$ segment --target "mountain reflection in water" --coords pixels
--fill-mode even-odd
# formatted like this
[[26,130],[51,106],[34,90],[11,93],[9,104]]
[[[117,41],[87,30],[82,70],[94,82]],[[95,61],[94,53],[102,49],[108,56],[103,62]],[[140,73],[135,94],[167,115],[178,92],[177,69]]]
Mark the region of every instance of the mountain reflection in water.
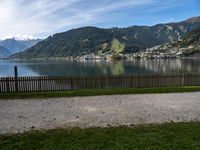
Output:
[[200,59],[156,59],[152,60],[140,59],[135,59],[134,61],[128,62],[119,61],[113,62],[77,62],[55,61],[6,61],[0,60],[0,76],[13,76],[13,69],[14,65],[18,65],[19,76],[36,76],[40,75],[40,76],[44,75],[53,76],[67,76],[90,75],[114,75],[137,74],[169,74],[192,73],[200,73]]

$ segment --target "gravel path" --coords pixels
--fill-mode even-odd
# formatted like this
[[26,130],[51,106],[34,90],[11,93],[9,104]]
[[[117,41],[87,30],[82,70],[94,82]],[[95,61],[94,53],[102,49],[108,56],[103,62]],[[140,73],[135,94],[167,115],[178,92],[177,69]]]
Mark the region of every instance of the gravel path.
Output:
[[170,122],[172,121],[177,122],[196,121],[200,121],[200,92],[196,92],[192,93],[161,94],[152,94],[120,95],[106,96],[84,97],[62,98],[41,99],[23,100],[0,100],[0,134],[9,133],[17,133],[32,130],[57,128],[62,127],[88,127],[101,126],[103,127],[113,125],[111,126],[137,124]]

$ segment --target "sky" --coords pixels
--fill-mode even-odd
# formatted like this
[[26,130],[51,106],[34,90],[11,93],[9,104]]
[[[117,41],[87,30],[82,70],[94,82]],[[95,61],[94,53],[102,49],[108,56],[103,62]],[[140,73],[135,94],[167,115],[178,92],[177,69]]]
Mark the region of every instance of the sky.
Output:
[[86,26],[93,26],[105,28],[116,27],[125,27],[135,25],[146,25],[150,26],[159,23],[176,22],[181,21],[194,16],[200,16],[200,0],[0,0],[0,39],[2,40],[8,38],[27,39],[38,38],[43,39],[49,36],[59,32],[63,32],[71,29]]

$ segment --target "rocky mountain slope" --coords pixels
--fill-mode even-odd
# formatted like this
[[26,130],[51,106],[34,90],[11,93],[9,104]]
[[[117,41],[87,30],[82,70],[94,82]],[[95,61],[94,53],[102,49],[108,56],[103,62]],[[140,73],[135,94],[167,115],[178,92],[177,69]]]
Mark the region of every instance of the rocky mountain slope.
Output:
[[70,30],[66,32],[56,34],[38,43],[32,47],[26,50],[15,55],[11,56],[11,58],[33,58],[56,57],[61,57],[74,56],[72,57],[88,54],[102,55],[107,54],[116,55],[121,54],[134,53],[144,49],[170,42],[179,40],[189,32],[196,28],[200,26],[200,17],[195,17],[184,21],[175,23],[159,24],[152,26],[133,26],[125,28],[116,28],[104,29],[93,27],[86,27],[75,29]]
[[163,45],[157,46],[147,49],[144,51],[133,54],[133,57],[140,57],[157,58],[175,57],[193,56],[198,57],[200,56],[200,27],[198,27],[187,34],[183,39],[176,42],[171,42]]

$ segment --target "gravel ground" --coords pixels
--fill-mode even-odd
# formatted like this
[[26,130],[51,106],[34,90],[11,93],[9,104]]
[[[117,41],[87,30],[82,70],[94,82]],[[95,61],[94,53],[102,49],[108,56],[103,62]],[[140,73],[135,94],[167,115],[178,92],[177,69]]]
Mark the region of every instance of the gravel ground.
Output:
[[55,128],[82,127],[80,128],[89,127],[93,127],[102,126],[100,127],[112,126],[153,123],[175,122],[200,121],[200,92],[196,92],[192,93],[186,93],[164,94],[147,94],[125,95],[102,96],[86,97],[60,98],[43,99],[21,100],[0,100],[0,134],[11,133],[19,133],[31,130],[50,129]]

